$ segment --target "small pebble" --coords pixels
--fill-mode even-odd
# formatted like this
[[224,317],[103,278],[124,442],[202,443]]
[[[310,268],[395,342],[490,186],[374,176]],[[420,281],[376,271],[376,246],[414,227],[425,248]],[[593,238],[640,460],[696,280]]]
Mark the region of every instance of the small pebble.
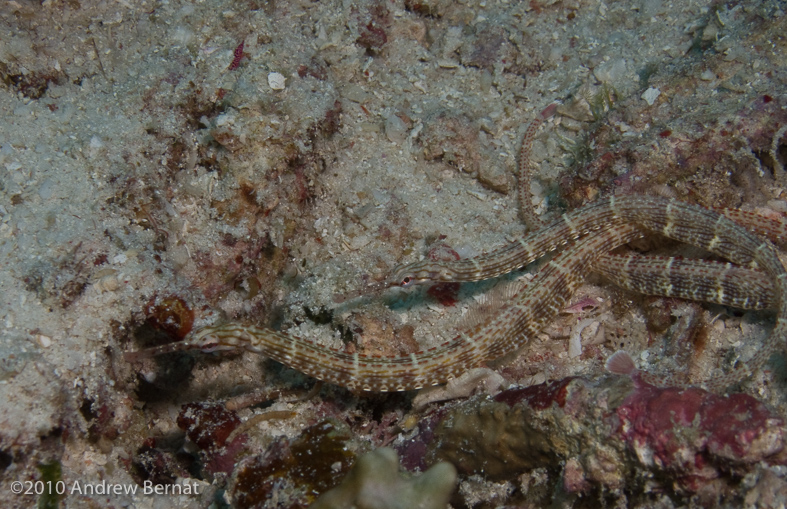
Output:
[[658,88],[650,87],[640,97],[647,102],[651,107],[655,102],[659,96],[661,92]]
[[277,72],[270,72],[268,75],[268,83],[271,89],[276,90],[282,90],[285,88],[285,84],[286,78],[281,74]]
[[399,145],[403,144],[407,136],[407,127],[404,121],[398,116],[394,114],[391,114],[385,117],[385,134],[390,141]]

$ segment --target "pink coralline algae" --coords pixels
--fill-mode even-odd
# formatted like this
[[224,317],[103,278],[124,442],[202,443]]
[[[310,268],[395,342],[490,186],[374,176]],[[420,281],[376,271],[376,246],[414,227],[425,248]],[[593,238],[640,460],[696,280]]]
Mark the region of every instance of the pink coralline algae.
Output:
[[696,388],[683,389],[642,386],[630,394],[616,410],[620,423],[619,433],[643,466],[674,472],[685,489],[696,490],[704,481],[719,477],[719,470],[742,464],[749,464],[761,461],[784,462],[785,458],[783,421],[775,416],[761,403],[752,397],[744,394],[721,396]]

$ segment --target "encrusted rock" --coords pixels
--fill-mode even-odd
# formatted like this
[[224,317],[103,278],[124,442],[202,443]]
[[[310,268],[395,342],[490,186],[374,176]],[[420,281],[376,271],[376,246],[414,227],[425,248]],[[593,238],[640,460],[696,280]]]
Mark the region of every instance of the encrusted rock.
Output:
[[[657,388],[627,377],[610,377],[597,381],[570,377],[534,386],[507,390],[492,398],[479,396],[440,410],[429,418],[414,438],[398,447],[403,459],[426,451],[426,465],[436,461],[450,461],[462,474],[481,476],[491,482],[515,482],[521,476],[537,471],[560,472],[558,476],[550,475],[551,495],[555,488],[568,496],[596,493],[617,493],[624,488],[636,499],[636,490],[630,491],[644,477],[651,479],[651,489],[675,490],[684,495],[715,493],[732,504],[743,499],[741,476],[761,472],[765,465],[787,465],[784,422],[763,404],[745,394],[721,396],[699,389]],[[669,480],[657,489],[660,478]]]

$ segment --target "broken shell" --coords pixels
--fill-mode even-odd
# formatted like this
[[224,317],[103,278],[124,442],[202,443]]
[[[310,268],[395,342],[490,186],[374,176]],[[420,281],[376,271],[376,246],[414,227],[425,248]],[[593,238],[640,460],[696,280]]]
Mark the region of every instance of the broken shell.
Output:
[[652,106],[661,93],[661,92],[658,88],[650,87],[640,97],[647,102],[649,106]]
[[270,72],[268,75],[268,83],[271,89],[276,90],[283,90],[285,87],[285,82],[286,78],[281,74],[277,72]]

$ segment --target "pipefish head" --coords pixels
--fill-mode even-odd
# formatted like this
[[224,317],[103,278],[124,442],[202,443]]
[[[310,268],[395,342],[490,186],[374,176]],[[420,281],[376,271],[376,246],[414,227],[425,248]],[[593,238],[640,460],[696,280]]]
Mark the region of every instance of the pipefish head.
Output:
[[143,350],[124,352],[124,359],[128,362],[136,362],[144,359],[170,353],[188,351],[201,348],[187,339],[182,341],[174,342],[142,349]]
[[390,276],[383,280],[370,283],[359,289],[350,292],[334,295],[334,303],[342,303],[356,297],[379,294],[388,288],[408,288],[417,285],[438,282],[455,281],[454,272],[446,267],[440,267],[436,262],[429,260],[396,266]]
[[404,288],[408,288],[417,285],[438,282],[447,282],[454,281],[453,272],[443,267],[439,267],[433,260],[425,260],[423,261],[399,266],[394,269],[391,276],[384,283],[387,288],[395,287]]
[[153,357],[169,353],[199,350],[206,353],[224,350],[236,349],[239,345],[230,338],[223,338],[215,333],[215,329],[211,327],[207,327],[194,332],[187,336],[184,340],[151,347],[136,351],[124,353],[124,359],[128,362],[135,362],[145,358]]
[[194,332],[187,340],[191,343],[192,347],[206,353],[229,350],[235,350],[246,346],[248,340],[243,328],[232,324],[226,324],[226,325],[210,326],[205,327]]

